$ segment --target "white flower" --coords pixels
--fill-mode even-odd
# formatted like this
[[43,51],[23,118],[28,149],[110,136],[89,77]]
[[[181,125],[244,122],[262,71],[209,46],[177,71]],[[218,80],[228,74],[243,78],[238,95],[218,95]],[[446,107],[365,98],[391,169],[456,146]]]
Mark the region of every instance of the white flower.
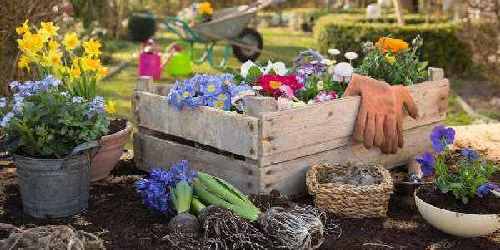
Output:
[[7,113],[1,120],[0,123],[1,128],[2,127],[6,127],[10,121],[14,116],[14,113],[12,112]]
[[274,63],[270,61],[268,61],[267,67],[261,68],[261,72],[264,74],[268,74],[273,70],[277,75],[284,76],[288,73],[288,71],[285,64],[282,62],[276,62]]
[[72,98],[72,102],[75,103],[83,103],[84,100],[83,97],[77,96],[75,96]]
[[351,77],[354,70],[351,64],[344,62],[335,65],[334,69],[333,80],[341,82],[349,81]]
[[329,54],[335,56],[340,54],[341,52],[337,49],[331,48],[333,49],[329,49],[328,52]]
[[358,54],[354,52],[348,52],[344,54],[345,58],[349,60],[353,60],[358,58]]
[[323,64],[329,66],[334,64],[335,62],[335,61],[327,59],[324,59],[320,62]]
[[252,86],[252,89],[256,91],[260,91],[264,89],[263,88],[262,86]]
[[253,67],[258,67],[255,63],[250,60],[247,61],[241,65],[240,72],[241,76],[244,78],[246,78],[248,76],[249,70]]
[[7,103],[7,99],[5,97],[1,97],[0,100],[0,108],[2,108],[6,107]]

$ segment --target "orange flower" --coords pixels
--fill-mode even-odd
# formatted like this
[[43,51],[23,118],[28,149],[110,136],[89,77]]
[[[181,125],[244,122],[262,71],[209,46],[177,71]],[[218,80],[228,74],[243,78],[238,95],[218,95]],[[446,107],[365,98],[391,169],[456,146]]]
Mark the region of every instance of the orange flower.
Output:
[[388,37],[381,37],[376,44],[376,47],[380,50],[384,52],[384,53],[390,51],[393,53],[395,53],[408,49],[409,45],[408,43],[400,39],[396,39]]

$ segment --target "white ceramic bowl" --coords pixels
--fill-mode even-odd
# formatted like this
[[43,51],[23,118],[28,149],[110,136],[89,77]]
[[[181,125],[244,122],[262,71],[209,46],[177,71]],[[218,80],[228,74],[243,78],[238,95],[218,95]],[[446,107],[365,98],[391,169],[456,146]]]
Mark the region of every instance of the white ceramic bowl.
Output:
[[427,222],[443,232],[453,235],[463,237],[476,237],[490,234],[500,229],[500,210],[498,214],[466,214],[438,208],[420,199],[415,192],[415,199],[416,205],[421,215]]

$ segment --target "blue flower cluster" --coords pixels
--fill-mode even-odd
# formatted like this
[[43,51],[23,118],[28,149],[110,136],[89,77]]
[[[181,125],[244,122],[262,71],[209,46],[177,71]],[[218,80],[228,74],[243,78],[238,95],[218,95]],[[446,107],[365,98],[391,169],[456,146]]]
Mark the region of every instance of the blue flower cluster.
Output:
[[180,111],[183,107],[194,108],[201,106],[209,106],[224,110],[231,110],[232,98],[239,94],[240,91],[251,89],[248,85],[234,85],[234,76],[230,74],[213,75],[200,74],[181,82],[179,80],[172,89],[167,97],[168,103],[174,106]]
[[171,167],[170,169],[166,170],[161,168],[153,169],[147,178],[138,180],[135,184],[137,191],[141,196],[145,205],[149,208],[160,213],[165,214],[173,212],[170,206],[170,188],[175,187],[176,184],[181,181],[186,181],[190,184],[192,183],[194,178],[197,176],[197,172],[189,168],[188,160],[182,160]]
[[104,98],[101,96],[96,96],[89,104],[89,109],[86,114],[87,117],[92,117],[96,114],[101,114],[105,113],[105,107]]
[[323,63],[324,57],[318,52],[314,50],[310,49],[305,51],[300,52],[298,56],[294,60],[294,65],[297,79],[300,83],[305,84],[309,77],[317,75],[321,75],[327,71],[327,65]]

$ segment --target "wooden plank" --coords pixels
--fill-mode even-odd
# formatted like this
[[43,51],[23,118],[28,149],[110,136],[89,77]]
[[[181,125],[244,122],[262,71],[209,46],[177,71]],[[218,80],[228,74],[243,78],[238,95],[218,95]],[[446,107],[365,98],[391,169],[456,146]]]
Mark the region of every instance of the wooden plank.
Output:
[[206,172],[220,177],[233,184],[244,192],[249,193],[258,193],[260,172],[259,172],[255,162],[250,162],[236,159],[226,156],[214,153],[201,149],[161,139],[154,136],[141,133],[137,133],[134,138],[134,152],[138,152],[139,158],[136,159],[137,167],[148,172],[151,168],[164,167],[168,167],[182,160],[188,160],[192,168]]
[[305,193],[305,174],[310,166],[321,163],[336,163],[345,164],[348,162],[355,163],[378,163],[383,164],[386,168],[390,168],[405,164],[417,154],[430,150],[432,146],[430,142],[429,136],[433,128],[440,123],[435,123],[408,130],[404,132],[406,140],[405,146],[395,154],[390,155],[382,154],[378,148],[373,148],[369,150],[365,149],[362,144],[358,144],[354,145],[350,144],[334,149],[284,162],[263,167],[262,180],[260,189],[263,193],[267,193],[274,189],[286,194],[295,195]]
[[224,111],[209,107],[200,107],[193,110],[186,109],[179,111],[167,104],[166,97],[142,91],[136,91],[134,95],[135,103],[135,112],[139,126],[167,134],[177,136],[189,140],[195,141],[201,144],[210,146],[239,155],[245,156],[253,159],[257,159],[258,144],[259,122],[257,118],[243,115],[233,112]]
[[[261,166],[267,165],[343,146],[350,142],[349,138],[351,137],[360,102],[360,97],[348,97],[325,103],[309,105],[301,108],[277,112],[262,113],[262,131]],[[404,128],[405,130],[444,120],[447,109],[447,100],[449,89],[449,82],[445,80],[423,83],[409,87],[415,101],[419,109],[419,119],[406,118]]]

